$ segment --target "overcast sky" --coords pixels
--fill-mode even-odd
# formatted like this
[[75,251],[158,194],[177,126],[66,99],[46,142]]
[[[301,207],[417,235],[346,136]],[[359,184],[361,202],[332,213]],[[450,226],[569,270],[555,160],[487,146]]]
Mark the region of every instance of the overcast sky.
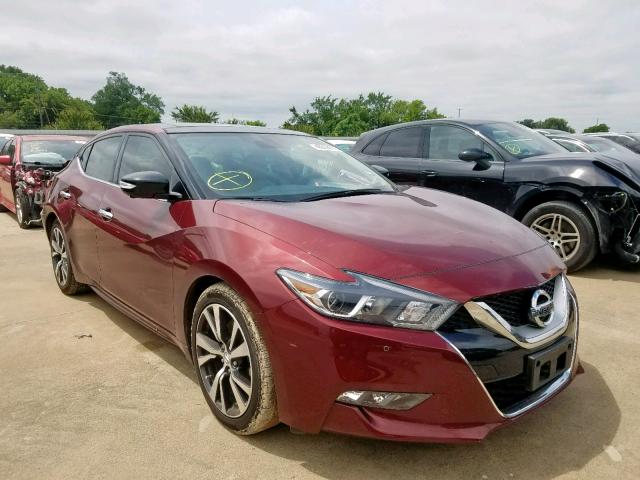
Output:
[[131,81],[164,98],[167,115],[177,104],[194,103],[219,111],[223,119],[232,116],[248,119],[261,119],[276,127],[288,118],[289,106],[306,107],[315,96],[328,95],[346,97],[377,90],[405,99],[419,98],[449,116],[457,116],[459,106],[463,117],[507,119],[565,117],[578,130],[595,123],[597,119],[621,131],[640,131],[640,2],[636,0],[461,1],[389,0],[334,1],[276,0],[267,1],[49,0],[0,0],[2,21],[0,32],[0,61],[42,76],[48,84],[67,88],[73,95],[88,98],[103,85],[109,70],[125,72]]

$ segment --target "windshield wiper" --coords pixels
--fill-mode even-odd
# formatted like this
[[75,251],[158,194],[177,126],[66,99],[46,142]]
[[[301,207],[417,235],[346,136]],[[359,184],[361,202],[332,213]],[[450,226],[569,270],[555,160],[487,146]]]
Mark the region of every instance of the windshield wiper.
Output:
[[327,199],[353,196],[362,195],[384,193],[394,193],[394,190],[372,189],[352,189],[350,190],[344,190],[324,193],[305,198],[300,201],[306,202]]
[[236,197],[221,197],[220,200],[242,200],[259,201],[282,202],[291,202],[291,200],[286,200],[272,197],[258,196],[238,196]]

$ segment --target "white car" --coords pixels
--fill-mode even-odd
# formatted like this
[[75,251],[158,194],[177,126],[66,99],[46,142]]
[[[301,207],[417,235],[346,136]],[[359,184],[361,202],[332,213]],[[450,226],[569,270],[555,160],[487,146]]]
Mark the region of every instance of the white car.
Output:
[[335,138],[331,139],[326,139],[326,141],[346,153],[349,153],[352,147],[356,142],[355,140],[347,139],[338,139]]

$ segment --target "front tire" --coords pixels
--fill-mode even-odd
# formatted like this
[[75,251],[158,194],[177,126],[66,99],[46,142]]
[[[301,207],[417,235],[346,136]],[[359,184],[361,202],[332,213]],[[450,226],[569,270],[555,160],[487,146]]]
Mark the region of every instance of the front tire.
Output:
[[20,190],[16,190],[14,194],[14,198],[16,211],[16,215],[19,226],[23,229],[28,229],[30,225],[29,226],[30,216],[31,218],[30,211],[31,209],[29,201],[25,194]]
[[567,267],[568,271],[573,272],[580,270],[590,263],[595,257],[598,251],[597,231],[585,211],[579,206],[571,202],[561,201],[553,201],[536,206],[523,217],[523,223],[541,235],[552,245]]
[[65,236],[60,223],[56,220],[52,225],[49,236],[52,261],[53,270],[57,285],[64,294],[72,296],[83,292],[87,287],[83,284],[78,282],[75,278],[69,256],[69,252]]
[[199,383],[209,407],[220,422],[237,434],[248,435],[257,433],[278,424],[275,391],[270,361],[265,343],[247,304],[237,292],[224,283],[218,283],[206,289],[201,295],[193,312],[191,332],[192,357]]

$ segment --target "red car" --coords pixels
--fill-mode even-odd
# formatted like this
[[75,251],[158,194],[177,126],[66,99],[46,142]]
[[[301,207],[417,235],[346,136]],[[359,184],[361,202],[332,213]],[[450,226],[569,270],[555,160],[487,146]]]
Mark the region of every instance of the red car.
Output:
[[112,129],[91,140],[71,163],[54,178],[43,213],[56,281],[64,294],[76,294],[87,286],[115,307],[180,347],[192,361],[204,395],[216,418],[239,434],[253,434],[281,422],[300,432],[328,431],[387,439],[438,442],[480,440],[493,430],[538,407],[564,388],[580,369],[576,353],[578,314],[575,294],[564,274],[563,263],[546,241],[515,220],[487,206],[452,194],[416,187],[397,187],[376,171],[321,140],[298,132],[252,127],[141,125]]
[[0,211],[10,211],[16,214],[18,222],[21,228],[27,228],[41,223],[40,215],[44,198],[44,192],[47,180],[56,172],[62,169],[66,164],[86,142],[86,138],[82,137],[55,135],[26,135],[13,137],[0,149]]

